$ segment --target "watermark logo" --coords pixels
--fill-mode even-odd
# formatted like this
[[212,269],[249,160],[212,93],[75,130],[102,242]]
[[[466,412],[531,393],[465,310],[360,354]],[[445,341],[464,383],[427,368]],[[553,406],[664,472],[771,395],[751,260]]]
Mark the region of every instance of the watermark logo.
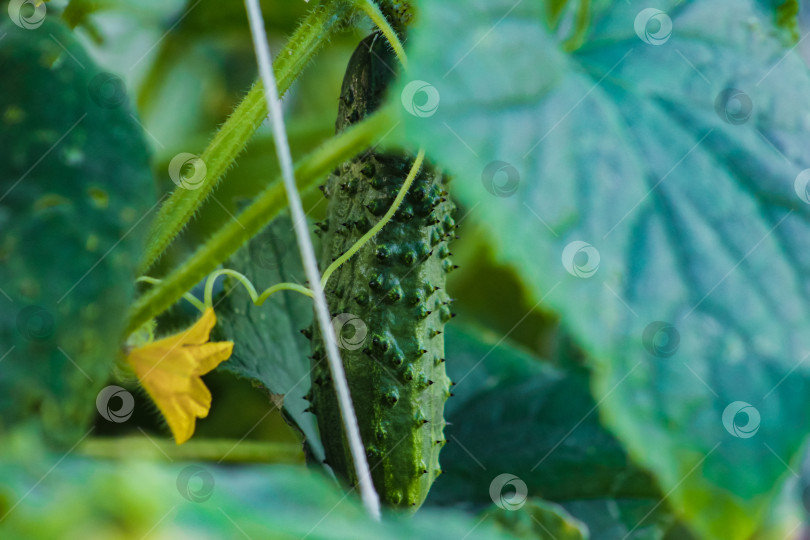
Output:
[[182,470],[178,475],[176,484],[179,494],[191,502],[201,503],[206,501],[211,498],[214,490],[215,483],[213,475],[206,469],[198,465],[189,465]]
[[169,174],[173,182],[179,187],[189,190],[195,190],[202,186],[207,174],[207,168],[204,162],[199,156],[189,153],[179,153],[170,161],[169,168]]
[[794,182],[794,189],[798,197],[805,203],[810,204],[810,193],[808,193],[808,184],[810,184],[810,169],[805,169],[798,174]]
[[289,236],[285,237],[280,236],[272,229],[267,229],[249,243],[248,248],[251,261],[257,266],[266,270],[282,270],[289,264],[291,255],[298,253],[294,238]]
[[734,88],[728,88],[719,93],[715,100],[715,111],[719,118],[728,124],[737,125],[745,123],[751,116],[753,109],[753,103],[750,97],[744,91]]
[[582,241],[572,241],[564,249],[562,255],[562,263],[567,272],[572,275],[583,279],[592,277],[598,269],[600,262],[600,255],[598,250],[589,243]]
[[662,321],[655,321],[646,326],[643,332],[642,339],[643,345],[648,352],[654,356],[661,358],[666,358],[670,357],[676,353],[679,347],[680,339],[680,335],[677,329],[670,324]]
[[332,323],[337,339],[339,348],[350,350],[356,350],[362,347],[367,335],[368,331],[366,324],[358,317],[350,313],[340,313],[332,319]]
[[[114,385],[110,385],[102,389],[97,396],[96,402],[96,406],[99,413],[105,420],[115,423],[122,423],[127,421],[131,416],[134,410],[135,401],[131,393],[122,387]],[[116,410],[110,405],[114,397],[120,400],[120,405]]]
[[759,411],[749,403],[741,401],[736,401],[729,404],[725,409],[722,415],[722,421],[725,428],[732,436],[745,439],[753,437],[759,430],[761,420]]
[[47,341],[52,338],[55,332],[55,324],[53,316],[44,308],[37,306],[27,306],[18,313],[16,320],[16,327],[21,336],[28,341],[35,342],[42,342]]
[[125,102],[127,97],[127,92],[125,82],[119,77],[111,73],[103,72],[94,76],[89,83],[88,90],[92,100],[101,107],[109,109],[113,109],[119,106]]
[[404,88],[401,94],[401,102],[406,111],[412,115],[417,117],[424,118],[429,117],[436,113],[440,100],[440,96],[438,91],[434,86],[427,82],[419,80],[415,80],[407,84]]
[[[521,508],[525,503],[527,499],[528,491],[526,483],[518,477],[512,474],[505,473],[499,475],[493,479],[490,485],[489,492],[491,499],[499,508],[510,511],[515,511]],[[508,492],[505,494],[504,489],[508,486],[515,490],[513,493]]]
[[641,40],[648,44],[657,46],[662,45],[670,39],[673,27],[672,20],[665,12],[655,8],[646,8],[638,13],[634,22],[634,28],[637,35]]
[[39,28],[44,22],[47,9],[44,1],[30,0],[11,0],[8,5],[8,13],[10,18],[14,24],[21,28],[31,30]]
[[513,195],[517,192],[520,181],[520,175],[517,169],[508,162],[496,160],[488,164],[484,169],[481,177],[483,186],[489,193],[498,197],[509,197]]

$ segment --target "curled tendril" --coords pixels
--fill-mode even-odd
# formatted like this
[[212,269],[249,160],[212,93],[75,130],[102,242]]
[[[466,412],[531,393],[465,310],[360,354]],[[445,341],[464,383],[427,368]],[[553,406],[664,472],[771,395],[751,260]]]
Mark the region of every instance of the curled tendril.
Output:
[[392,204],[384,216],[365,234],[342,255],[337,259],[324,271],[321,281],[321,285],[324,286],[331,275],[335,271],[358,251],[391,220],[403,201],[409,189],[420,169],[423,161],[425,152],[424,149],[420,149],[404,182]]
[[286,282],[277,284],[264,290],[261,294],[258,294],[252,282],[244,275],[234,270],[226,269],[221,269],[212,273],[207,277],[204,292],[204,302],[206,307],[213,307],[213,289],[216,279],[223,275],[227,275],[236,279],[245,287],[252,301],[255,305],[260,306],[265,302],[268,297],[277,292],[284,290],[289,290],[301,293],[311,298],[313,297],[313,293],[311,289],[298,284]]
[[[284,290],[289,290],[301,293],[311,298],[313,295],[312,291],[308,288],[298,284],[285,282],[277,284],[264,290],[261,294],[258,294],[252,282],[244,275],[234,270],[228,269],[221,269],[211,273],[207,276],[204,291],[204,300],[202,301],[189,292],[184,293],[183,297],[203,314],[207,308],[213,308],[213,290],[216,279],[221,276],[226,275],[234,278],[244,286],[254,304],[260,306],[274,293]],[[161,280],[147,276],[141,276],[135,281],[153,284],[161,283]]]

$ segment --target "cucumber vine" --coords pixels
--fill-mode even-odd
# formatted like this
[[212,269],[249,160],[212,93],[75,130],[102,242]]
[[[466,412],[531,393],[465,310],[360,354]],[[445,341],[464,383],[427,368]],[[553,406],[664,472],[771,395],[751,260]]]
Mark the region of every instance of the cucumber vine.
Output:
[[[235,279],[244,286],[254,304],[260,307],[271,295],[284,290],[297,292],[311,298],[314,294],[310,288],[295,283],[283,282],[269,287],[259,294],[250,279],[241,273],[231,269],[221,269],[213,272],[207,276],[204,287],[204,298],[202,302],[188,291],[181,296],[203,313],[206,308],[213,307],[213,291],[216,279],[222,276],[228,276]],[[323,273],[321,283],[325,285],[330,275],[376,235],[391,219],[401,205],[408,190],[419,171],[424,157],[424,149],[420,151],[399,193],[389,209],[380,221],[339,258],[332,263]],[[160,284],[162,280],[146,276],[140,276],[136,281],[155,285]]]
[[[252,302],[259,306],[275,292],[290,290],[313,298],[321,330],[332,332],[323,290],[331,275],[369,243],[399,211],[422,166],[425,150],[420,149],[388,209],[366,232],[328,266],[319,279],[307,233],[297,229],[303,217],[298,190],[308,190],[315,182],[395,129],[398,124],[394,108],[384,108],[349,126],[344,125],[339,133],[293,167],[276,97],[286,91],[325,40],[356,12],[365,13],[378,28],[406,70],[407,60],[403,45],[377,4],[369,0],[354,0],[348,3],[331,0],[310,13],[271,66],[258,3],[248,2],[247,7],[263,84],[257,83],[217,134],[201,157],[210,176],[195,190],[177,189],[161,208],[155,220],[141,268],[147,271],[177,236],[213,190],[270,109],[277,152],[281,161],[284,182],[273,182],[235,219],[224,226],[179,266],[162,279],[142,275],[138,281],[155,285],[135,301],[127,332],[136,332],[144,326],[153,326],[154,318],[182,297],[203,312],[214,307],[213,291],[216,280],[223,275],[234,278],[245,287]],[[246,276],[232,269],[216,268],[285,209],[284,194],[296,215],[297,234],[310,283],[318,283],[314,288],[292,283],[277,283],[260,293]],[[348,440],[347,455],[353,459],[353,484],[360,486],[364,501],[372,516],[377,516],[379,503],[365,454],[368,426],[359,426],[348,390],[352,384],[347,384],[334,336],[325,335],[333,388],[329,390],[344,429],[331,447]],[[421,504],[434,478],[439,474],[437,453],[428,446],[431,471],[423,477],[424,459],[417,456],[416,477],[409,469],[403,473],[403,483],[393,487],[382,482],[375,473],[374,482],[388,504],[416,507]],[[443,365],[437,364],[428,370],[440,385],[428,396],[430,400],[448,395]],[[444,423],[440,407],[429,411],[435,421],[428,438],[440,438]],[[203,302],[187,292],[201,279],[205,279]],[[428,200],[436,199],[437,212],[447,212],[453,205],[438,203],[440,195],[434,193]],[[424,396],[413,395],[413,405],[422,416]],[[428,338],[436,337],[440,333],[430,328]],[[443,357],[441,342],[435,350]],[[424,324],[419,323],[414,328],[420,333]],[[441,272],[441,260],[434,270]],[[425,234],[432,224],[417,234]],[[435,178],[432,172],[423,178]]]
[[[201,157],[207,168],[209,178],[196,190],[177,189],[162,206],[153,223],[149,242],[141,266],[143,272],[153,265],[188,222],[236,159],[267,114],[262,83],[258,81],[215,136]],[[164,279],[142,278],[158,286],[140,297],[133,307],[128,328],[129,333],[158,315],[182,297],[198,282],[202,280],[283,210],[283,185],[275,180],[235,220],[228,224]],[[329,37],[348,23],[353,8],[365,12],[386,38],[404,67],[408,65],[403,45],[377,5],[372,0],[354,0],[350,2],[330,0],[311,11],[278,55],[274,64],[280,93],[285,92],[302,72],[305,65]],[[398,125],[395,110],[384,109],[330,140],[297,164],[295,171],[299,190],[306,191],[329,171],[366,148],[374,145],[374,138],[384,136]],[[322,278],[323,285],[334,270],[354,254],[389,221],[400,205],[410,184],[407,183],[387,214],[375,228],[325,271]],[[291,287],[272,288],[274,293],[280,290],[295,290],[311,297],[311,293]],[[251,292],[257,290],[243,275],[240,280]],[[421,156],[414,164],[414,178],[422,161]],[[267,298],[267,291],[251,299]],[[205,288],[214,286],[210,279]]]

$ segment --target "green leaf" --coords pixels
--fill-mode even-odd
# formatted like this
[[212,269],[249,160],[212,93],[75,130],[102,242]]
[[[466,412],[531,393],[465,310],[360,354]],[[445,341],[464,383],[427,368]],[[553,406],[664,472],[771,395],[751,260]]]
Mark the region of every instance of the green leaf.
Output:
[[794,44],[799,40],[799,22],[798,18],[800,6],[799,0],[758,0],[773,14],[772,19],[777,26],[785,30],[790,39]]
[[344,493],[337,484],[320,473],[303,467],[285,466],[225,466],[204,462],[180,462],[157,464],[139,460],[95,460],[54,453],[43,453],[31,440],[4,441],[0,459],[0,524],[4,538],[54,538],[77,537],[139,539],[144,537],[263,538],[304,538],[361,540],[385,538],[395,540],[417,538],[433,539],[464,538],[471,540],[507,540],[514,537],[498,531],[492,523],[479,523],[478,518],[449,510],[427,510],[410,519],[394,513],[384,514],[382,522],[373,521],[366,513],[355,493]]
[[[479,506],[491,502],[491,485],[502,473],[515,476],[526,485],[527,495],[557,500],[573,515],[587,524],[591,538],[602,540],[660,540],[674,522],[674,517],[649,478],[629,461],[622,447],[600,426],[584,374],[565,373],[504,342],[496,335],[477,329],[448,325],[446,336],[448,373],[456,383],[453,397],[446,405],[448,443],[440,457],[444,473],[434,485],[429,502],[438,505],[459,504]],[[501,494],[508,499],[510,492],[505,483]],[[526,519],[514,517],[517,527]],[[520,536],[520,532],[510,527],[512,534]]]
[[[314,415],[305,411],[310,404],[303,399],[310,387],[310,342],[299,332],[311,324],[313,315],[311,299],[292,291],[281,291],[268,298],[262,306],[254,305],[244,287],[229,278],[226,283],[227,293],[216,306],[219,338],[234,341],[233,355],[220,368],[257,381],[272,394],[284,394],[283,410],[302,432],[313,455],[319,462],[325,458]],[[259,292],[281,282],[305,283],[305,274],[298,252],[291,220],[286,215],[276,219],[246,245],[234,254],[225,266],[242,273],[250,279]]]
[[808,366],[802,363],[810,346],[807,274],[810,270],[807,180],[798,174],[808,166],[810,75],[797,54],[782,47],[769,17],[754,0],[656,1],[644,8],[625,2],[600,2],[594,7],[587,40],[576,52],[568,53],[544,25],[544,6],[535,2],[426,2],[409,38],[409,70],[390,99],[402,107],[407,140],[458,176],[451,188],[477,221],[487,224],[498,258],[518,270],[534,298],[557,313],[589,355],[595,374],[593,387],[603,418],[639,462],[653,471],[675,509],[705,538],[747,539],[757,527],[801,450],[810,422],[803,397],[808,392]]
[[500,527],[519,538],[527,540],[587,540],[590,536],[587,526],[572,516],[560,505],[534,498],[529,498],[520,509],[512,509],[494,505],[483,513],[483,518],[493,520]]
[[482,332],[450,325],[446,329],[447,375],[457,384],[453,387],[454,397],[448,400],[445,413],[448,424],[444,431],[448,441],[440,457],[443,473],[435,483],[428,500],[430,504],[491,503],[490,489],[495,478],[502,474],[516,475],[527,487],[528,495],[556,501],[605,496],[654,497],[658,494],[649,477],[632,464],[618,441],[602,427],[584,375],[562,372],[529,355],[502,343],[492,335],[482,339]]
[[[0,214],[0,431],[33,418],[53,441],[70,446],[84,434],[95,411],[96,397],[108,378],[122,342],[126,313],[134,293],[135,269],[154,196],[146,146],[137,120],[132,114],[124,83],[115,75],[101,72],[68,30],[50,15],[43,21],[36,10],[31,15],[21,12],[20,27],[8,18],[0,27],[0,70],[9,75],[0,94]],[[26,23],[37,27],[23,30]]]
[[674,524],[675,518],[659,499],[620,499],[585,499],[565,502],[561,505],[578,519],[584,522],[594,540],[661,540],[665,538],[683,540],[690,540],[694,538],[680,526]]

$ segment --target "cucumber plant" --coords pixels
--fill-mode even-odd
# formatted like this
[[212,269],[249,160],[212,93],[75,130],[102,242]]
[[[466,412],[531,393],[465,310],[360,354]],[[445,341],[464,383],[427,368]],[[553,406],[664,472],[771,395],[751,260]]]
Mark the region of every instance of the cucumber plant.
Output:
[[[286,447],[317,470],[325,461],[350,493],[357,484],[370,516],[380,513],[374,485],[383,502],[406,515],[424,504],[463,505],[468,510],[492,507],[462,531],[431,511],[411,520],[384,520],[416,538],[420,520],[440,526],[443,537],[483,535],[489,521],[516,529],[533,518],[543,538],[680,537],[679,528],[712,539],[789,538],[798,529],[785,479],[807,449],[810,81],[806,60],[784,45],[798,42],[798,1],[657,1],[644,7],[620,1],[321,0],[304,2],[263,1],[273,20],[268,31],[290,33],[275,57],[272,79],[258,0],[247,0],[261,76],[193,163],[199,183],[168,173],[178,186],[152,217],[148,140],[162,163],[222,119],[187,91],[227,63],[227,90],[242,90],[238,76],[254,76],[236,63],[214,59],[188,77],[164,76],[213,49],[194,41],[214,27],[230,44],[244,38],[243,5],[188,2],[156,16],[160,38],[130,69],[139,104],[150,102],[139,121],[118,78],[96,68],[108,27],[93,14],[99,2],[11,1],[0,25],[0,64],[10,76],[0,93],[0,432],[69,447],[16,493],[42,492],[71,460],[66,454],[86,451],[91,413],[117,359],[181,325],[192,329],[181,310],[168,310],[182,298],[208,314],[216,309],[220,338],[235,344],[226,369],[264,387],[307,442]],[[308,233],[292,188],[292,221],[278,219],[289,206],[285,191],[296,181],[309,210],[326,215],[317,226],[327,308],[317,282],[304,283],[300,267],[286,266],[282,238],[292,223],[310,281],[317,278]],[[178,374],[171,362],[190,344],[168,351],[150,380],[166,384],[165,399],[207,415],[209,397],[199,378],[206,366]],[[453,316],[445,282],[454,268],[448,243],[457,237],[450,191],[480,230],[452,250],[472,270],[452,284],[464,314],[500,335],[445,326]],[[344,72],[343,59],[319,63],[316,75],[334,84],[293,84],[321,50],[346,57],[360,38],[334,39],[343,31],[378,29],[359,44]],[[205,441],[174,456],[271,461],[269,448],[223,453]],[[264,135],[233,168],[254,132],[273,110],[273,138]],[[275,144],[285,181],[261,185]],[[288,111],[294,127],[288,134],[272,95],[291,93]],[[291,510],[297,489],[262,476]],[[436,106],[415,115],[413,89],[435,97]],[[323,523],[346,497],[306,494],[329,508]],[[343,357],[337,362],[325,307],[332,315]],[[250,418],[242,395],[227,420]],[[251,65],[246,40],[227,52]],[[547,369],[531,352],[556,357],[559,369]],[[313,299],[323,325],[297,333],[311,321]],[[0,469],[7,451],[25,445],[0,439]],[[284,9],[299,19],[297,30],[282,22]],[[328,525],[289,536],[325,536]],[[220,223],[208,208],[233,209]],[[525,500],[539,494],[563,506]],[[339,102],[325,88],[337,89],[344,74]],[[93,451],[114,454],[106,440]]]
[[[417,508],[423,502],[434,479],[441,473],[437,456],[444,443],[443,403],[450,395],[450,382],[445,373],[443,327],[452,317],[445,287],[446,275],[453,269],[447,240],[454,235],[453,203],[449,201],[442,172],[428,165],[421,170],[389,223],[329,276],[325,289],[332,315],[348,313],[362,321],[368,332],[363,343],[342,348],[342,357],[375,485],[383,501],[395,507]],[[324,268],[350,248],[381,219],[396,198],[414,161],[413,155],[370,151],[340,165],[322,188],[329,201],[326,220],[318,224],[323,246],[321,262]],[[377,109],[392,78],[391,66],[397,62],[382,35],[376,32],[362,41],[350,59],[343,82],[336,128],[338,133]],[[313,339],[311,409],[317,416],[327,462],[338,475],[351,484],[358,482],[340,417],[337,400],[318,331],[310,331]]]

